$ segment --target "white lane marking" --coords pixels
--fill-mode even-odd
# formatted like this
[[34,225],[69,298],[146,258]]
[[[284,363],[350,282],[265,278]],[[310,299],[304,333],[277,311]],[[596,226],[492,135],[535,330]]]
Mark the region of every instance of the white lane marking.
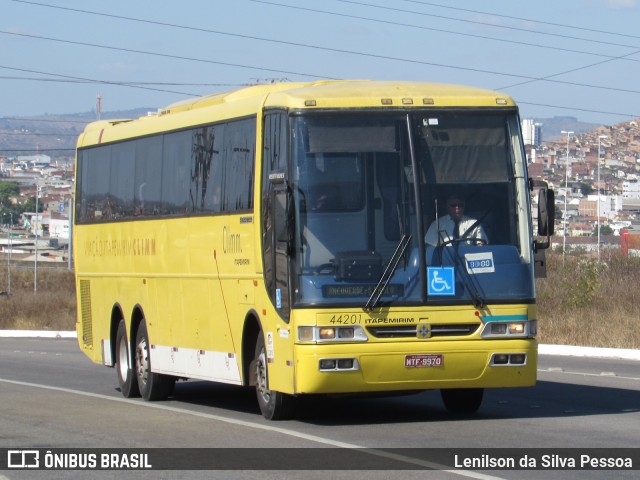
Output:
[[188,410],[161,404],[104,395],[59,387],[45,385],[0,378],[0,382],[10,384],[54,391],[104,400],[113,401],[134,405],[140,407],[152,408],[181,414],[185,414],[249,428],[259,429],[315,442],[335,447],[351,449],[363,449],[363,452],[372,455],[395,460],[427,468],[465,477],[483,480],[503,480],[502,478],[471,471],[461,470],[452,470],[447,466],[410,457],[374,449],[360,445],[330,439],[314,435],[307,434],[284,428],[242,420],[229,418],[218,415]]
[[610,348],[592,347],[557,345],[539,344],[538,350],[539,355],[550,355],[579,357],[602,358],[633,360],[640,361],[640,349],[626,349]]
[[633,377],[621,376],[612,372],[591,373],[581,372],[577,372],[567,371],[561,368],[549,368],[547,369],[538,369],[538,373],[556,373],[570,375],[574,375],[586,377],[604,377],[618,379],[623,380],[627,380],[640,381],[640,377]]

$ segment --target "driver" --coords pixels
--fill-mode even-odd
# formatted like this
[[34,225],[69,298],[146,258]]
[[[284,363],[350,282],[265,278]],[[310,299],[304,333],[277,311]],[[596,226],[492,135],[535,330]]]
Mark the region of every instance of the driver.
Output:
[[485,245],[489,242],[487,236],[481,225],[473,218],[464,215],[465,202],[462,196],[457,194],[453,194],[448,197],[446,201],[448,214],[438,219],[431,224],[425,236],[425,242],[429,245],[433,246],[442,245],[450,245],[461,242],[477,245]]

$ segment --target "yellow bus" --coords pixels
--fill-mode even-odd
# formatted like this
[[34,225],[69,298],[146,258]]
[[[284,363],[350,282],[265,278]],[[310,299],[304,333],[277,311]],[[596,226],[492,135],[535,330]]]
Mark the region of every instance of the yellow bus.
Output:
[[[123,396],[157,400],[170,397],[177,379],[199,379],[255,387],[261,414],[272,420],[290,417],[302,395],[440,390],[445,407],[452,412],[475,412],[480,406],[485,388],[535,385],[537,362],[537,318],[534,285],[535,252],[548,247],[548,240],[533,235],[530,195],[534,183],[528,179],[517,107],[511,98],[500,93],[463,86],[410,82],[352,81],[259,85],[173,104],[141,119],[99,121],[88,125],[79,138],[73,236],[78,306],[77,332],[80,349],[94,362],[114,367]],[[553,191],[541,188],[538,235],[550,235],[553,224]],[[465,213],[455,235],[447,230],[448,208]]]

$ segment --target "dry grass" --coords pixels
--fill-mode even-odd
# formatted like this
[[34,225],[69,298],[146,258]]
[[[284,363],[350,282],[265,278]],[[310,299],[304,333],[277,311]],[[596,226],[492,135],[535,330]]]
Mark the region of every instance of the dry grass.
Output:
[[[22,269],[12,268],[11,275],[11,295],[1,295],[0,300],[0,329],[49,330],[74,330],[76,321],[76,299],[73,273],[65,269],[38,269],[37,292],[34,292],[34,276],[33,269]],[[7,292],[8,287],[7,270],[5,266],[0,269],[0,290]]]
[[538,294],[539,340],[543,343],[636,349],[640,347],[640,331],[636,326],[640,319],[640,303],[636,297],[640,284],[640,258],[631,258],[623,257],[617,252],[608,252],[603,258],[600,267],[596,260],[583,256],[566,256],[563,265],[562,254],[548,254],[548,277],[537,281]]
[[[621,348],[640,348],[640,329],[635,327],[640,321],[640,303],[636,298],[640,283],[640,258],[625,258],[616,253],[607,253],[599,267],[596,261],[585,256],[566,256],[563,266],[562,255],[551,253],[547,254],[548,265],[548,278],[537,280],[538,299],[539,339],[541,343]],[[0,296],[0,329],[23,329],[74,330],[76,319],[76,302],[73,273],[65,269],[38,270],[38,291],[34,294],[33,283],[33,270],[18,270],[14,268],[12,272],[12,296]],[[7,290],[6,266],[0,268],[0,290]]]

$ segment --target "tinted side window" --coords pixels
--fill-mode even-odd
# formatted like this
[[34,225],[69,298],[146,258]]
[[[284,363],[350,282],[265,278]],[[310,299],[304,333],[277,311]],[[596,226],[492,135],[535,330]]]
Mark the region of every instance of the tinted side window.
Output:
[[256,119],[246,119],[142,138],[121,143],[90,148],[78,152],[78,175],[76,219],[77,223],[90,223],[160,216],[178,216],[209,213],[222,213],[249,210],[253,208]]
[[223,173],[222,142],[224,135],[225,125],[213,125],[193,130],[191,173],[191,185],[190,198],[195,212],[221,212],[222,171]]
[[141,139],[135,142],[136,148],[134,206],[134,216],[150,216],[159,215],[161,203],[162,167],[162,136],[157,136],[148,138]]
[[225,169],[224,176],[223,209],[227,211],[248,210],[253,207],[253,173],[255,153],[255,121],[241,121],[227,124],[224,139],[224,157]]
[[134,212],[134,190],[135,168],[135,142],[128,142],[122,144],[116,145],[112,148],[110,177],[109,184],[111,209],[109,219],[115,219],[126,218],[132,216]]
[[192,135],[191,131],[186,131],[164,135],[162,171],[162,202],[161,213],[165,215],[178,215],[187,213],[193,210],[189,197],[190,181],[190,164],[192,149]]

